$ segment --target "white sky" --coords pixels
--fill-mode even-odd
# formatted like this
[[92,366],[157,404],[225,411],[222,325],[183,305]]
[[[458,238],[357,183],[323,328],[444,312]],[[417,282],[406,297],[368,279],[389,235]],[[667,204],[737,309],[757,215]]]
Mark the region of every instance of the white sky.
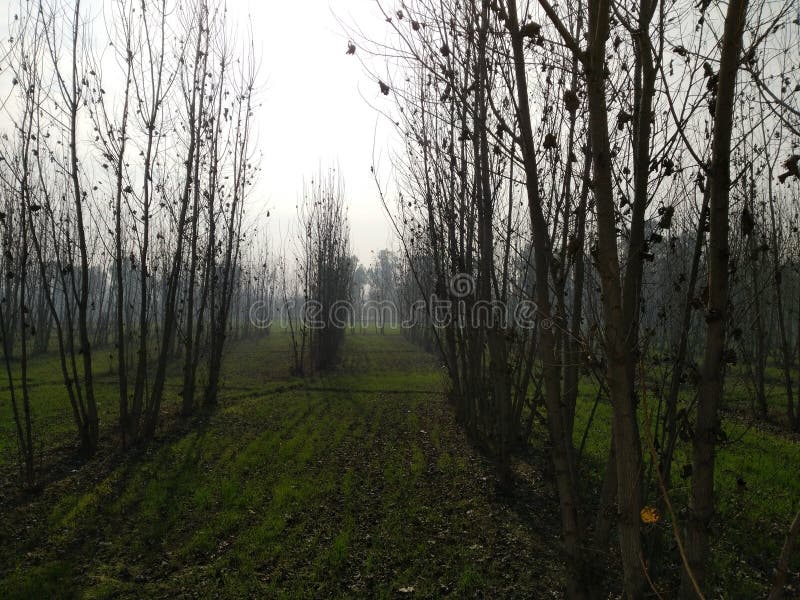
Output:
[[362,262],[371,262],[371,251],[394,246],[394,236],[381,204],[370,169],[374,145],[375,158],[385,175],[392,129],[368,102],[386,106],[375,82],[368,76],[356,58],[345,54],[348,38],[337,18],[350,26],[357,26],[375,37],[382,37],[387,27],[372,0],[229,0],[229,7],[251,15],[254,26],[255,48],[263,50],[261,70],[262,90],[260,95],[263,105],[257,112],[260,149],[263,153],[262,172],[253,204],[266,204],[271,212],[271,231],[285,233],[291,225],[303,178],[312,177],[319,167],[337,163],[344,178],[349,207],[353,250]]
[[[388,107],[390,100],[381,96],[376,81],[367,75],[357,57],[345,55],[348,39],[341,22],[364,31],[370,37],[383,39],[388,29],[373,0],[227,0],[227,6],[242,39],[247,26],[248,14],[252,20],[255,49],[261,59],[259,76],[260,90],[257,100],[262,104],[256,111],[256,150],[262,154],[261,173],[251,196],[249,212],[263,232],[265,214],[269,211],[268,227],[275,251],[291,250],[291,244],[283,244],[282,239],[293,229],[303,178],[311,178],[322,168],[337,165],[344,179],[349,211],[353,252],[366,264],[372,261],[372,251],[395,246],[392,228],[384,212],[370,168],[374,154],[383,178],[389,178],[388,149],[394,128],[369,103]],[[8,22],[27,0],[0,0],[0,36],[4,42],[8,37]],[[105,10],[111,0],[82,0],[83,18],[100,19],[114,12]],[[99,41],[103,37],[101,28],[93,33]],[[68,7],[73,0],[57,0]],[[2,87],[9,85],[5,78],[0,78]],[[4,99],[9,90],[0,90]]]

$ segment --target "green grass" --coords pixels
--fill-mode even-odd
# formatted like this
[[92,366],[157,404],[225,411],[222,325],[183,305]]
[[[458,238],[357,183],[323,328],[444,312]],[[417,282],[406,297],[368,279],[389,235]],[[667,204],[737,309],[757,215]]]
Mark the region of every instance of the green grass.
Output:
[[[723,418],[722,426],[729,441],[718,446],[716,457],[715,487],[718,515],[712,524],[713,545],[712,552],[714,585],[725,592],[724,597],[745,599],[765,596],[771,582],[772,572],[791,521],[800,504],[800,444],[790,436],[752,426],[735,415]],[[584,453],[586,470],[597,487],[607,458],[610,435],[611,407],[607,401],[600,401],[587,437]],[[681,477],[682,466],[691,462],[691,444],[679,441],[673,463],[671,499],[677,511],[688,505],[689,480]],[[597,392],[596,386],[585,382],[581,385],[576,413],[575,444],[580,444]],[[667,538],[672,537],[670,517],[666,514],[658,526]],[[649,410],[654,412],[657,399],[650,391],[647,399]],[[800,556],[795,555],[792,565],[794,571],[800,570]],[[747,490],[741,490],[737,484],[739,477],[746,482]],[[658,501],[653,491],[647,502],[653,504]],[[644,437],[645,427],[640,409],[641,432]],[[644,452],[649,452],[643,436]],[[677,552],[673,550],[673,557],[678,560]]]
[[[558,551],[559,517],[546,463],[524,469],[511,496],[496,495],[491,464],[474,450],[456,424],[442,392],[446,383],[440,364],[389,329],[386,335],[348,333],[340,364],[332,371],[302,380],[290,376],[289,334],[279,331],[262,338],[235,341],[226,360],[219,410],[187,427],[176,427],[170,416],[178,406],[176,377],[169,382],[163,429],[149,447],[123,454],[112,451],[117,394],[112,374],[97,377],[105,451],[93,462],[67,470],[39,495],[17,501],[11,491],[0,498],[0,598],[216,596],[230,598],[397,597],[400,589],[414,588],[414,597],[540,597],[561,588],[561,563]],[[748,425],[739,412],[728,412],[723,425],[730,441],[719,448],[716,477],[719,517],[714,524],[714,584],[727,599],[763,596],[787,528],[800,500],[800,446],[788,436]],[[55,356],[36,357],[31,366],[34,425],[43,461],[76,442]],[[608,450],[611,407],[601,401],[589,432],[582,467],[589,495],[596,492]],[[7,401],[0,404],[0,472],[13,483],[16,459]],[[690,450],[684,442],[678,449],[674,465],[672,497],[677,510],[686,505],[688,481],[679,476]],[[584,380],[577,408],[575,442],[579,445],[597,390]],[[532,450],[544,451],[545,433],[537,428]],[[659,530],[670,539],[668,515],[645,538]],[[729,388],[729,403],[741,402],[739,387]],[[658,398],[652,390],[647,397],[652,410]],[[747,481],[747,490],[737,490],[737,477]]]
[[[57,354],[52,352],[42,356],[35,356],[29,361],[28,376],[36,462],[42,464],[50,453],[77,444],[76,428],[67,392],[63,381],[60,360]],[[95,375],[94,389],[101,429],[107,432],[116,427],[119,411],[119,388],[115,362],[109,358],[107,349],[101,349],[94,352]],[[0,381],[0,404],[0,468],[17,460],[14,423],[7,376],[4,367]],[[179,405],[178,391],[181,385],[179,373],[180,363],[176,361],[170,366],[163,409],[165,413],[175,412]],[[16,361],[12,367],[17,400],[22,411],[19,365]]]
[[[558,588],[560,576],[556,532],[531,526],[529,497],[511,501],[495,496],[491,465],[473,450],[457,427],[442,394],[442,374],[436,362],[397,335],[348,335],[340,368],[302,383],[288,376],[288,337],[280,334],[235,343],[226,364],[223,396],[218,411],[189,430],[164,433],[145,450],[91,463],[48,487],[41,495],[15,507],[5,506],[1,518],[11,526],[0,533],[0,597],[141,597],[201,594],[205,597],[396,597],[399,589],[413,587],[415,597],[464,596],[512,596]],[[45,411],[44,396],[34,408]]]

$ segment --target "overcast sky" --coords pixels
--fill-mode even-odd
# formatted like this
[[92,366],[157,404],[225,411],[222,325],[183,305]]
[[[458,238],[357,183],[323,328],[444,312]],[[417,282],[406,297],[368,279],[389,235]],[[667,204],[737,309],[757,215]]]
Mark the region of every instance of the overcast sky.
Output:
[[[226,0],[241,40],[246,29],[248,17],[252,20],[255,49],[260,55],[260,108],[256,111],[257,149],[262,155],[262,171],[250,202],[250,215],[259,219],[259,229],[268,210],[274,248],[280,252],[282,238],[292,229],[304,176],[309,179],[320,169],[336,164],[344,178],[349,210],[353,251],[362,262],[371,262],[371,251],[394,246],[392,230],[384,212],[370,168],[373,161],[373,149],[384,180],[390,177],[390,165],[387,154],[394,129],[369,103],[386,106],[388,100],[381,95],[375,80],[367,75],[357,57],[346,56],[348,37],[341,23],[361,29],[373,39],[381,39],[388,29],[373,0]],[[94,32],[99,49],[105,44],[102,21],[114,14],[106,0],[82,0],[83,18],[99,24]],[[20,10],[20,0],[0,0],[0,37],[8,39],[8,23]]]
[[382,103],[378,86],[367,76],[357,59],[345,54],[348,38],[336,18],[379,38],[386,29],[373,0],[229,0],[229,7],[250,15],[253,21],[256,49],[263,52],[261,71],[263,105],[258,112],[259,147],[263,154],[261,175],[254,204],[266,203],[271,213],[272,232],[286,231],[294,217],[303,177],[310,177],[319,167],[337,163],[345,179],[354,251],[362,262],[370,262],[371,251],[394,246],[391,228],[385,216],[370,169],[374,146],[385,177],[388,164],[387,150],[392,137],[391,128],[367,102]]

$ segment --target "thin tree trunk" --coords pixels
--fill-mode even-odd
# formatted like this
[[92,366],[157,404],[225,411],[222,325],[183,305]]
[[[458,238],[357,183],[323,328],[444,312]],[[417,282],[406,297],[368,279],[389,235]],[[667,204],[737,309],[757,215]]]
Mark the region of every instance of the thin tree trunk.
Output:
[[78,69],[78,44],[80,25],[80,0],[76,0],[73,16],[72,43],[72,84],[70,100],[69,126],[70,146],[70,169],[80,260],[81,285],[78,306],[78,328],[83,367],[83,375],[87,416],[88,445],[85,449],[88,455],[93,455],[97,448],[99,429],[97,407],[94,390],[92,355],[88,321],[89,301],[89,262],[86,229],[83,216],[83,205],[84,199],[79,182],[78,137],[78,116],[80,92]]
[[660,467],[665,481],[665,485],[669,490],[671,479],[671,467],[678,435],[677,424],[677,408],[682,376],[685,370],[685,366],[692,313],[693,309],[692,304],[698,276],[700,261],[702,255],[704,236],[704,226],[708,216],[710,193],[710,186],[706,186],[703,191],[703,198],[699,221],[696,229],[692,259],[681,323],[679,339],[675,353],[666,405],[664,432],[661,442],[662,450]]
[[[602,301],[606,343],[606,374],[613,410],[613,441],[616,460],[618,527],[626,593],[630,598],[640,598],[647,588],[641,542],[639,516],[642,499],[642,458],[630,364],[631,360],[630,324],[625,317],[630,315],[625,309],[636,303],[630,294],[636,287],[632,282],[624,286],[625,298],[623,293],[617,247],[615,208],[612,185],[612,171],[605,86],[605,46],[609,31],[609,6],[606,0],[591,0],[589,4],[589,47],[587,51],[587,87],[589,107],[589,124],[592,141],[598,238],[597,247],[597,266],[603,290]],[[632,231],[632,245],[640,243]],[[638,277],[630,273],[626,279],[631,282]]]
[[[551,327],[541,327],[539,348],[545,384],[545,395],[553,461],[558,491],[568,572],[567,577],[567,593],[570,598],[588,597],[584,558],[581,550],[583,534],[578,515],[579,502],[575,480],[574,457],[571,432],[566,429],[561,408],[561,373],[554,354],[557,345]],[[549,238],[539,195],[539,180],[530,111],[524,50],[517,13],[516,0],[509,0],[507,4],[508,22],[511,38],[516,84],[520,136],[522,143],[522,156],[526,177],[526,187],[534,244],[535,265],[537,277],[536,294],[540,324],[552,318],[547,277],[551,250],[548,246]]]
[[[709,538],[709,525],[714,513],[714,483],[715,445],[719,427],[718,409],[722,394],[725,341],[728,305],[729,220],[730,167],[731,135],[733,123],[735,88],[748,0],[731,0],[726,15],[720,62],[712,146],[710,214],[710,235],[708,255],[709,297],[706,318],[707,326],[702,381],[699,391],[696,424],[693,440],[693,473],[691,485],[690,516],[687,526],[686,551],[688,566],[701,590],[706,586],[710,547]],[[694,584],[688,571],[684,570],[682,585],[682,596],[687,598],[695,596]]]

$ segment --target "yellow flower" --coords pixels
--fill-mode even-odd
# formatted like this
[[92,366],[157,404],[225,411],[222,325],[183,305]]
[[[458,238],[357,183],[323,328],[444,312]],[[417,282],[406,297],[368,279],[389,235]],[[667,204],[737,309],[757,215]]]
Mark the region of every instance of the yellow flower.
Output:
[[652,524],[656,523],[660,520],[661,516],[658,509],[654,507],[646,506],[641,509],[640,514],[641,521],[646,524]]

